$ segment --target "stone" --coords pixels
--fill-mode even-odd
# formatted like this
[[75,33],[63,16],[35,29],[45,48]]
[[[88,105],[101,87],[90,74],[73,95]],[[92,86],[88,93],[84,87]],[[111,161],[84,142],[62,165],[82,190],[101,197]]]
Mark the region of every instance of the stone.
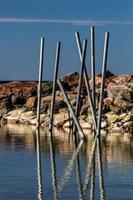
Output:
[[117,86],[115,82],[109,82],[107,85],[107,90],[114,90],[112,89],[116,88],[116,86]]
[[80,115],[87,115],[88,111],[88,105],[84,104],[81,108],[80,113]]
[[102,121],[101,124],[101,128],[103,129],[107,128],[107,122],[106,121]]
[[129,122],[125,122],[122,127],[124,130],[125,131],[132,133],[133,133],[133,121],[127,121]]
[[[96,76],[95,79],[95,83],[96,87],[100,88],[101,84],[101,82],[102,78],[100,76]],[[92,90],[92,80],[91,78],[89,82],[90,83],[90,87]]]
[[2,116],[4,114],[8,113],[12,108],[12,104],[10,100],[10,98],[4,98],[0,99],[0,116]]
[[129,102],[122,99],[118,97],[116,97],[114,101],[114,106],[118,107],[119,108],[125,108],[123,109],[130,107],[130,106]]
[[127,74],[123,74],[121,75],[116,76],[118,77],[113,78],[113,80],[116,84],[120,85],[128,82],[132,79],[132,76]]
[[70,87],[77,86],[78,84],[79,76],[78,72],[72,72],[74,73],[70,73],[61,78],[62,83],[66,84]]
[[68,121],[69,121],[69,117],[68,113],[60,112],[62,113],[55,114],[54,117],[54,123],[53,121],[54,126],[58,127],[62,126],[61,127]]
[[104,104],[104,109],[107,111],[111,110],[110,109],[110,105],[114,104],[113,103],[113,98],[111,96],[110,98],[108,97],[103,100]]
[[63,128],[71,128],[72,126],[72,120],[70,121],[66,121],[68,122],[64,123]]
[[111,123],[119,121],[119,115],[115,114],[114,114],[110,112],[111,113],[107,113],[106,116],[107,116],[107,120],[110,124]]
[[133,114],[132,114],[125,116],[125,118],[121,121],[124,123],[130,121],[132,121],[133,123]]
[[114,98],[118,97],[122,97],[121,98],[130,102],[133,102],[133,90],[123,85],[118,85],[120,86],[116,86],[111,89],[107,89],[107,93],[108,97]]
[[34,108],[36,108],[37,104],[37,97],[29,97],[27,101],[26,102],[26,107],[29,111],[30,110]]
[[121,110],[121,109],[115,106],[111,105],[110,104],[110,109],[112,113],[116,114],[120,114]]
[[121,115],[120,113],[119,119],[122,120],[127,116],[127,113],[122,113]]
[[52,83],[53,85],[52,81],[46,81],[42,83],[42,95],[49,96],[51,93],[52,95]]
[[[48,113],[48,111],[50,111],[51,102],[52,100],[52,96],[45,96],[47,97],[42,97],[41,100],[41,112]],[[66,102],[65,104],[63,96],[56,96],[54,108],[54,112],[57,113],[59,112],[59,110],[66,107]]]
[[84,120],[80,120],[80,124],[82,129],[92,129],[93,128],[93,124],[91,122],[87,122]]
[[15,124],[19,123],[19,119],[17,118],[7,118],[7,124]]

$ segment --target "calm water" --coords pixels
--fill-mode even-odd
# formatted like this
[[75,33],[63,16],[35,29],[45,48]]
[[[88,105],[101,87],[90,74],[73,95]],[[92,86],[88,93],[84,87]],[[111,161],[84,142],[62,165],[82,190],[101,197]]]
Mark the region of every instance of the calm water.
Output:
[[102,154],[103,166],[100,166],[98,150],[96,154],[95,171],[93,162],[93,175],[89,177],[89,170],[88,164],[91,156],[92,140],[92,136],[89,136],[87,143],[79,143],[78,147],[76,148],[68,132],[55,130],[52,141],[46,130],[40,130],[41,158],[39,152],[38,139],[36,131],[32,127],[24,126],[15,126],[11,125],[0,128],[0,200],[13,200],[60,199],[66,200],[73,199],[71,200],[84,199],[93,199],[93,193],[96,200],[97,199],[104,199],[105,194],[105,199],[116,200],[114,199],[128,200],[133,199],[133,139],[129,137],[114,136],[102,137]]

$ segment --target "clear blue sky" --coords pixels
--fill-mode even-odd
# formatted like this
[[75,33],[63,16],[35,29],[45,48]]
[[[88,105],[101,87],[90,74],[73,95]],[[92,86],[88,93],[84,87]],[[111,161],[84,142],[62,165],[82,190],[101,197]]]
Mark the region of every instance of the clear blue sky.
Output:
[[[101,70],[104,35],[105,30],[110,32],[110,43],[109,50],[108,69],[114,73],[120,74],[121,73],[133,73],[133,0],[112,0],[110,1],[104,0],[39,0],[1,0],[0,3],[0,80],[10,79],[15,80],[28,80],[37,79],[39,56],[40,37],[45,36],[45,44],[44,77],[45,80],[52,79],[53,71],[56,43],[59,39],[62,43],[60,69],[60,75],[73,71],[79,71],[80,62],[76,45],[74,33],[76,31],[80,32],[82,39],[86,38],[90,39],[90,26],[94,25],[96,28],[96,63],[97,73]],[[90,43],[88,44],[87,59],[88,72],[90,67]]]

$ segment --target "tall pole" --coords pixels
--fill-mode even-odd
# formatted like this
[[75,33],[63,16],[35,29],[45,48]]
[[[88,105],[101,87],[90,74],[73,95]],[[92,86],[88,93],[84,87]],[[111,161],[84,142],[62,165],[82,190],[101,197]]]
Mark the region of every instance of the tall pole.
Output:
[[43,67],[43,63],[44,49],[44,39],[45,38],[41,37],[40,49],[40,53],[39,68],[39,75],[38,90],[38,95],[37,110],[37,127],[41,126],[40,125],[40,114],[41,100],[42,85],[42,81]]
[[96,99],[95,94],[96,96],[95,91],[95,31],[94,27],[91,27],[91,67],[92,81],[92,93],[93,101],[94,109],[96,109]]
[[[95,28],[93,27],[91,27],[91,69],[92,85],[92,92],[93,104],[95,112],[96,114],[96,91],[95,76]],[[91,187],[90,196],[90,200],[93,200],[94,199],[95,187],[95,155],[94,157],[92,170],[91,177]],[[94,130],[94,135],[96,135],[96,130]]]
[[57,42],[56,52],[55,63],[54,72],[53,87],[52,97],[51,108],[50,118],[49,125],[49,130],[52,134],[51,130],[52,131],[53,122],[54,112],[55,99],[56,91],[56,85],[58,74],[59,62],[60,54],[61,42],[59,42],[61,41]]
[[103,101],[104,93],[104,89],[106,76],[106,72],[107,62],[108,52],[109,38],[109,34],[107,31],[105,34],[104,46],[103,57],[102,71],[102,75],[101,88],[100,94],[99,107],[98,121],[97,134],[99,137],[101,129],[102,113]]
[[[76,107],[75,114],[78,120],[78,118],[80,113],[80,109],[81,95],[81,90],[83,79],[85,62],[86,55],[87,45],[87,41],[86,38],[83,42],[83,49],[81,62],[80,73],[79,79],[78,90],[77,96]],[[76,131],[76,127],[74,123],[73,131],[74,135]]]

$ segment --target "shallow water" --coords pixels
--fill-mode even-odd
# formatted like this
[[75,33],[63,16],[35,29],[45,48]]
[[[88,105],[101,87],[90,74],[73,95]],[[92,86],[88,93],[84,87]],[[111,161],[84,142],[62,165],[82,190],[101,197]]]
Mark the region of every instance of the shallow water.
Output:
[[[39,152],[39,147],[37,142],[38,136],[34,128],[27,126],[18,126],[10,125],[0,128],[0,200],[14,200],[55,199],[61,199],[65,200],[72,199],[90,199],[91,194],[93,200],[93,189],[94,191],[94,199],[109,199],[116,200],[114,199],[128,200],[133,199],[133,138],[126,136],[114,136],[110,135],[106,137],[101,137],[102,143],[102,158],[103,164],[101,169],[100,167],[98,150],[96,153],[96,157],[95,168],[93,176],[89,177],[87,172],[89,160],[90,160],[93,138],[90,134],[86,143],[80,143],[76,149],[70,133],[55,129],[53,135],[53,141],[46,130],[40,130],[41,158]],[[93,183],[95,179],[95,188]],[[89,179],[89,185],[87,183]]]

